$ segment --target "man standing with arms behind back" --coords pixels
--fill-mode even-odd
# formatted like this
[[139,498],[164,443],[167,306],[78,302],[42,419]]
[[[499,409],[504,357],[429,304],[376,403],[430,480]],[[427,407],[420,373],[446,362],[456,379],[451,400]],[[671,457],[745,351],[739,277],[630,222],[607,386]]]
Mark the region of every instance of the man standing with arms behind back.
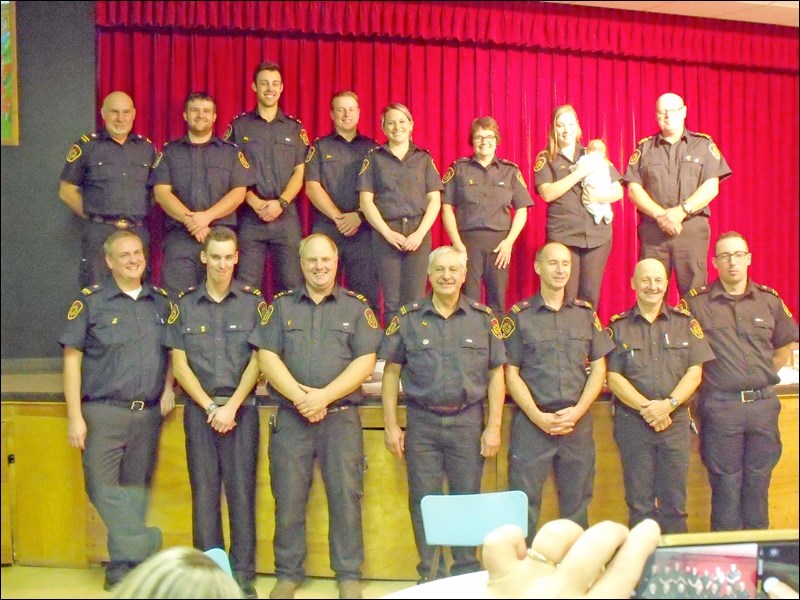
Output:
[[701,456],[708,471],[712,494],[711,529],[716,530],[767,529],[769,525],[768,493],[772,470],[777,465],[782,449],[778,421],[781,405],[773,386],[780,382],[777,372],[787,361],[791,343],[798,340],[798,325],[774,289],[754,282],[747,276],[752,257],[746,240],[738,232],[728,232],[718,237],[712,262],[718,273],[719,279],[707,286],[689,291],[688,307],[700,322],[717,359],[705,364],[700,390],[701,438]]
[[64,349],[64,392],[67,408],[69,444],[81,449],[86,491],[108,530],[108,550],[110,561],[106,569],[104,589],[110,590],[135,566],[157,551],[162,543],[160,529],[145,526],[148,495],[157,456],[162,418],[174,407],[173,379],[164,343],[168,318],[176,312],[161,288],[143,285],[142,278],[146,262],[141,239],[130,231],[117,231],[107,239],[104,246],[107,264],[112,276],[102,286],[97,284],[83,290],[83,297],[72,304],[67,316],[67,325],[59,341]]
[[79,287],[85,288],[108,276],[102,243],[116,230],[130,230],[141,238],[146,249],[149,242],[149,234],[145,225],[150,205],[148,176],[156,155],[152,142],[143,136],[131,133],[136,113],[132,98],[122,91],[114,91],[104,99],[101,111],[105,126],[102,132],[83,135],[71,148],[62,171],[58,195],[76,215],[83,219],[81,237],[81,261],[79,271]]
[[709,204],[719,194],[719,182],[733,174],[710,135],[688,131],[684,124],[687,112],[684,100],[675,93],[665,93],[657,99],[656,116],[660,131],[657,135],[642,139],[630,159],[624,179],[628,186],[630,198],[640,213],[638,232],[640,247],[640,259],[656,258],[664,264],[668,277],[675,271],[677,286],[681,296],[685,296],[690,289],[705,285],[707,280],[707,257],[710,237]]
[[262,62],[255,68],[251,87],[257,98],[257,109],[235,117],[225,134],[225,139],[234,142],[242,148],[256,173],[257,182],[249,188],[239,214],[240,259],[237,276],[243,283],[268,290],[262,282],[268,248],[272,254],[275,277],[274,291],[296,289],[301,285],[302,277],[296,254],[302,236],[296,201],[303,185],[304,161],[308,144],[308,137],[299,120],[285,114],[278,106],[284,87],[280,65],[270,62]]
[[313,231],[323,233],[336,242],[347,280],[347,288],[366,296],[373,309],[378,307],[378,280],[371,247],[371,226],[364,222],[359,210],[359,194],[356,190],[358,174],[363,162],[370,150],[379,144],[374,140],[358,133],[360,109],[357,95],[351,91],[340,91],[331,100],[331,115],[335,128],[334,133],[316,140],[308,151],[305,167],[306,193],[315,208]]

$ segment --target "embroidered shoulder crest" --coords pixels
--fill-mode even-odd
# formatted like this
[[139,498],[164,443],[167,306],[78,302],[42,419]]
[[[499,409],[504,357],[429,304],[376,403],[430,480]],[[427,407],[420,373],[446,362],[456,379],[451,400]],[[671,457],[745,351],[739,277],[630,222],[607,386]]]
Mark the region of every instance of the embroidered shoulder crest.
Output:
[[260,296],[262,295],[261,290],[257,288],[249,285],[243,285],[242,287],[242,291],[246,293],[252,294],[254,296]]
[[442,179],[442,184],[446,184],[451,180],[452,180],[455,175],[455,171],[453,167],[451,166],[450,166],[445,173]]
[[538,172],[544,167],[547,162],[547,151],[543,150],[536,156],[534,167],[534,172]]
[[310,146],[305,159],[304,162],[307,163],[311,161],[316,153],[316,145],[317,141],[315,140],[314,144]]
[[88,296],[96,292],[101,289],[101,285],[99,284],[93,284],[92,286],[86,287],[81,290],[81,292],[84,296]]

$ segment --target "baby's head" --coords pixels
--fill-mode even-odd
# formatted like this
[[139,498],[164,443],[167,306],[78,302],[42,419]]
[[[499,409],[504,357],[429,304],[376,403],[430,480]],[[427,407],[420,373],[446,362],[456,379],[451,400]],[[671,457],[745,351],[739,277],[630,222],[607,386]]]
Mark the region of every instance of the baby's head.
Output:
[[602,156],[606,156],[606,146],[603,140],[599,139],[592,139],[587,143],[586,150],[587,154],[590,153],[598,154]]

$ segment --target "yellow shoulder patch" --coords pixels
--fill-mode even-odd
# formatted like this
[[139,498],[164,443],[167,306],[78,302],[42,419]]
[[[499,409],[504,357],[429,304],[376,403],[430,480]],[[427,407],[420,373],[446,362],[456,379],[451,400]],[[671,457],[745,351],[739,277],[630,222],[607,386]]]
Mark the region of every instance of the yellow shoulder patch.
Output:
[[369,158],[365,158],[362,164],[362,166],[359,172],[359,175],[364,174],[362,173],[366,172],[369,167],[370,163]]
[[688,303],[685,298],[682,298],[676,306],[676,308],[689,312],[689,308]]
[[709,150],[712,155],[716,160],[720,160],[721,159],[721,155],[715,143],[712,141],[709,145]]
[[788,317],[793,318],[793,316],[786,304],[785,304],[782,299],[781,302],[783,309],[785,313]]
[[609,338],[613,340],[614,336],[614,335],[613,331],[611,327],[606,327],[604,331],[608,334]]
[[598,316],[596,312],[594,312],[593,315],[593,323],[595,327],[598,331],[603,331],[603,328]]
[[641,150],[637,147],[633,154],[631,156],[629,160],[629,165],[633,165],[637,164],[641,157]]
[[308,136],[306,131],[304,128],[299,131],[299,136],[301,140],[305,146],[309,146],[310,144]]
[[171,325],[175,323],[178,318],[180,313],[178,304],[170,302],[170,306],[171,308],[169,316],[167,322],[167,324]]
[[223,139],[227,141],[232,137],[233,133],[232,123],[230,124],[229,124],[223,136]]
[[500,323],[496,317],[493,317],[490,322],[491,326],[491,331],[494,336],[498,339],[503,339],[503,336]]
[[541,152],[536,158],[534,165],[534,172],[539,172],[545,165],[547,161],[546,154],[547,153]]
[[67,156],[66,161],[69,163],[71,163],[78,159],[81,156],[82,152],[81,148],[77,144],[73,144]]
[[316,151],[315,146],[311,145],[308,151],[304,162],[307,163],[311,161],[316,153]]
[[704,339],[704,334],[702,329],[698,321],[693,318],[690,322],[691,331],[696,338],[700,339]]
[[161,161],[163,157],[163,152],[158,152],[157,155],[156,159],[152,166],[152,170],[153,169],[157,168]]
[[67,320],[74,320],[80,313],[84,309],[84,304],[79,300],[74,301],[69,310],[67,316]]
[[447,184],[453,178],[455,174],[455,169],[454,171],[453,167],[449,167],[445,173],[442,179],[442,183]]
[[514,320],[507,316],[503,318],[501,325],[501,329],[502,337],[505,339],[509,338],[513,333],[515,329]]
[[364,312],[367,322],[370,327],[374,329],[378,329],[378,322],[376,317],[371,308],[367,308]]
[[259,311],[261,316],[260,324],[263,326],[267,325],[274,311],[274,305],[267,305],[264,309]]
[[522,186],[527,189],[527,185],[520,171],[517,171],[516,176],[517,179]]
[[239,159],[240,164],[245,168],[249,170],[250,166],[243,152],[239,151],[237,155]]
[[396,316],[394,316],[391,321],[385,332],[385,335],[388,336],[392,335],[398,331],[400,326],[399,318]]

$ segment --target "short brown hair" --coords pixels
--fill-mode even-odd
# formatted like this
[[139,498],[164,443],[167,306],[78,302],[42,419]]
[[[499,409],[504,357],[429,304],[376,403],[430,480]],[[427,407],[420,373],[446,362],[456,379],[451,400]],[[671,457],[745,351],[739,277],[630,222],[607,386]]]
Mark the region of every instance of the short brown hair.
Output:
[[479,129],[491,130],[494,134],[496,138],[496,142],[499,146],[501,138],[498,124],[494,118],[490,116],[485,116],[474,119],[471,123],[468,144],[471,147],[473,143],[473,138]]

